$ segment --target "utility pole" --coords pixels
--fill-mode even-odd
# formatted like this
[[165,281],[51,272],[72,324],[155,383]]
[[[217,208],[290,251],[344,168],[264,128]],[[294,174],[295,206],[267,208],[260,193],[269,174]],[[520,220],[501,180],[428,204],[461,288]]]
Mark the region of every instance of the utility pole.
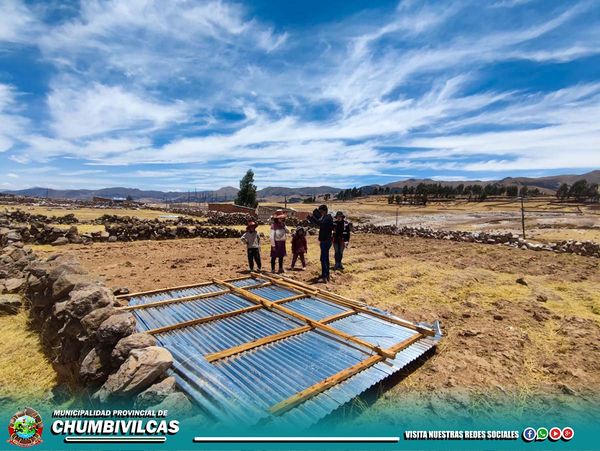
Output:
[[525,220],[524,201],[524,196],[522,196],[520,197],[521,207],[521,213],[522,231],[523,239],[526,239],[525,228]]

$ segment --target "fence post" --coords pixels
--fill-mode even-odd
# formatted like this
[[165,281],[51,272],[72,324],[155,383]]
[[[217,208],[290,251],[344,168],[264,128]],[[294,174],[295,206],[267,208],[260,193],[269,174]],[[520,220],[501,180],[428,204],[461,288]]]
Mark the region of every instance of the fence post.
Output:
[[524,201],[524,196],[521,196],[520,200],[521,202],[521,213],[522,231],[523,239],[526,239],[525,228],[525,220]]

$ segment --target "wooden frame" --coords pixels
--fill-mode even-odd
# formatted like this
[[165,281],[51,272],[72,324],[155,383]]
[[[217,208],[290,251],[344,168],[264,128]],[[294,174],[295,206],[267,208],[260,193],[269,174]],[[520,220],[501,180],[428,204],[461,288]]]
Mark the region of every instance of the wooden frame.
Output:
[[214,281],[229,288],[243,297],[251,301],[264,306],[265,308],[277,310],[302,321],[315,328],[323,330],[346,340],[357,344],[373,351],[387,358],[394,358],[396,355],[378,346],[315,320],[298,313],[292,310],[267,300],[244,289],[235,286],[226,282],[215,279]]
[[[312,296],[318,296],[345,307],[354,309],[355,311],[370,315],[401,326],[411,329],[428,336],[434,336],[435,332],[431,329],[423,326],[418,325],[409,321],[391,317],[369,309],[358,304],[351,300],[319,288],[314,289],[302,283],[280,276],[276,277],[261,274],[260,277],[269,280],[275,284],[284,287],[294,287]],[[254,277],[259,275],[255,273],[250,274]]]
[[[263,308],[263,306],[258,304],[247,307],[226,312],[219,314],[206,317],[198,318],[153,329],[147,330],[146,333],[153,334],[158,334],[177,329],[188,327],[234,316],[242,314]],[[305,297],[305,295],[296,295],[274,301],[276,303],[283,303],[288,302]]]
[[[223,359],[255,348],[261,346],[309,331],[314,329],[314,326],[310,325],[305,325],[260,338],[251,342],[244,343],[236,346],[213,353],[205,355],[204,358],[211,363],[217,360]],[[322,319],[321,322],[326,323],[332,322],[355,314],[355,312],[351,310]]]
[[[273,310],[305,323],[304,325],[270,335],[203,356],[210,363],[316,329],[326,332],[337,339],[358,345],[368,355],[365,359],[302,390],[272,406],[268,411],[273,415],[280,415],[292,409],[300,404],[357,374],[381,362],[396,358],[397,353],[407,348],[423,338],[435,335],[432,329],[374,311],[351,300],[319,288],[314,288],[292,279],[262,274],[250,273],[252,275],[223,281],[218,279],[209,282],[125,295],[119,298],[126,298],[215,284],[226,288],[213,292],[164,300],[119,308],[126,311],[145,308],[158,307],[171,304],[221,296],[230,293],[252,302],[254,305],[206,317],[193,319],[149,330],[146,333],[158,334],[227,318],[262,309]],[[327,324],[359,313],[370,315],[415,331],[413,335],[399,343],[385,349],[379,346],[342,331]],[[287,302],[310,297],[324,299],[346,309],[340,313],[318,320],[310,318],[282,305]],[[273,302],[248,290],[274,285],[284,288],[296,294]],[[267,280],[252,285],[238,287],[230,283],[249,278]],[[375,352],[371,356],[366,349]]]
[[[176,298],[171,298],[153,302],[125,306],[116,308],[119,310],[129,311],[139,309],[157,307],[170,304],[210,298],[220,296],[231,292],[230,288],[225,290],[222,290],[194,295]],[[272,285],[272,282],[265,282],[249,286],[246,288],[258,288]]]
[[[200,287],[213,284],[213,282],[204,282],[200,283],[185,285],[170,287],[159,289],[138,292],[120,295],[116,296],[117,299],[129,299],[135,297],[154,294],[162,292],[187,289],[191,288]],[[233,282],[246,279],[251,277],[247,275],[234,278],[227,279],[228,282]]]
[[[269,410],[272,415],[280,415],[288,411],[298,405],[324,391],[338,384],[360,372],[386,359],[381,355],[374,355],[366,359],[327,378],[305,389],[282,401],[273,406]],[[396,345],[389,348],[390,352],[395,354],[413,344],[424,336],[420,333],[416,333],[411,337]]]

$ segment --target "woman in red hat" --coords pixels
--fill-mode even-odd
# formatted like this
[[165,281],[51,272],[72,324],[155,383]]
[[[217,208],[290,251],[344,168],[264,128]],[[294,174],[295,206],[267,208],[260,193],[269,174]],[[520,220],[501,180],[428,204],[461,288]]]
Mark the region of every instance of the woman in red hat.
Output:
[[278,266],[279,268],[278,273],[284,273],[283,264],[283,260],[286,255],[286,244],[287,234],[289,231],[285,225],[286,214],[281,210],[277,210],[272,216],[272,221],[270,234],[271,248],[271,271],[275,273],[275,261],[278,260]]

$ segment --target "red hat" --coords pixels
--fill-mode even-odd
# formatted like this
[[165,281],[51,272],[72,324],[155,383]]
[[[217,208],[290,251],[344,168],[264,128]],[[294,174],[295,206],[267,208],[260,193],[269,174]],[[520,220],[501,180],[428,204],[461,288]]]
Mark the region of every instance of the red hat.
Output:
[[278,210],[274,212],[271,218],[274,219],[285,219],[287,218],[287,214],[282,210]]

